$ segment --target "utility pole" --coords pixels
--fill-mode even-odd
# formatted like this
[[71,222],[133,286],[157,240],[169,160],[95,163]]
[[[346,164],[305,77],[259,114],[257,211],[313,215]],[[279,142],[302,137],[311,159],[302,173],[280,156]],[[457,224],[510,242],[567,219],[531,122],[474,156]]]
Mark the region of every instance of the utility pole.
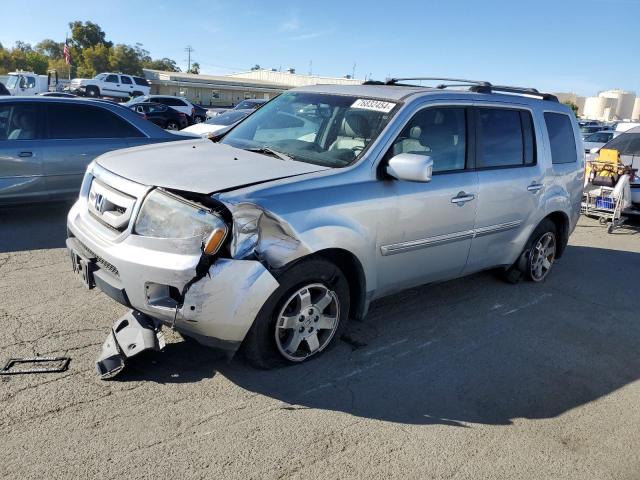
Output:
[[312,60],[310,60],[309,63],[309,76],[312,76]]
[[187,71],[188,73],[191,69],[191,53],[195,50],[189,45],[187,46],[186,46],[184,50],[188,53],[188,67]]
[[355,71],[356,67],[356,63],[355,60],[353,65],[352,72],[352,77],[351,77],[352,79],[355,78]]

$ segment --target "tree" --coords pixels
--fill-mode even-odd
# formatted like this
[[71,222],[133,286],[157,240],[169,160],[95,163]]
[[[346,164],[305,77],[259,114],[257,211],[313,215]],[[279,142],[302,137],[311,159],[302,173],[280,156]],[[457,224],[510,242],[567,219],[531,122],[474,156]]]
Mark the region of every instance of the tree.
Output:
[[114,46],[111,50],[109,61],[112,70],[133,75],[142,75],[142,67],[138,51],[133,47],[123,44],[119,44]]
[[57,59],[63,57],[63,53],[64,43],[55,41],[51,39],[45,39],[35,45],[35,51],[51,59]]
[[199,74],[200,72],[200,67],[199,63],[195,62],[191,65],[191,67],[187,73],[195,74]]
[[250,70],[252,71],[261,70],[262,68],[259,64],[255,64]]
[[40,74],[46,74],[48,67],[48,58],[45,56],[35,51],[26,52],[27,69],[35,73]]
[[113,46],[112,42],[107,41],[105,32],[101,28],[100,26],[90,21],[83,22],[81,21],[74,21],[69,23],[69,27],[72,35],[72,42],[78,47],[82,49],[93,47],[99,44],[102,44],[109,48]]
[[570,107],[576,117],[578,116],[579,107],[574,103],[570,101],[565,101],[564,104]]
[[110,70],[110,59],[111,49],[103,44],[98,44],[98,45],[84,49],[82,55],[82,62],[78,64],[77,75],[84,77],[92,77],[99,73]]
[[161,59],[150,60],[143,63],[143,68],[146,68],[156,70],[172,72],[179,72],[181,71],[174,60],[165,57]]

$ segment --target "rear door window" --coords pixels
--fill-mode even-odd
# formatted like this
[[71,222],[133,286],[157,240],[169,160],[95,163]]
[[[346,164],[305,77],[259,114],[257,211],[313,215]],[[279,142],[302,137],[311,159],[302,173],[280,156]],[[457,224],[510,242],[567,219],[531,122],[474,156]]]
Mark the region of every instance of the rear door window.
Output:
[[142,86],[149,86],[149,84],[147,80],[143,78],[139,77],[133,77],[135,84]]
[[477,155],[476,164],[477,168],[497,168],[527,166],[535,164],[535,136],[530,112],[523,110],[499,108],[482,108],[477,109],[476,123],[478,136],[477,143]]
[[551,112],[545,112],[544,116],[549,139],[553,164],[557,164],[572,163],[577,161],[577,153],[573,128],[571,120],[568,115]]
[[49,139],[109,138],[142,137],[143,135],[139,130],[122,118],[107,109],[93,106],[64,104],[47,104],[47,133]]

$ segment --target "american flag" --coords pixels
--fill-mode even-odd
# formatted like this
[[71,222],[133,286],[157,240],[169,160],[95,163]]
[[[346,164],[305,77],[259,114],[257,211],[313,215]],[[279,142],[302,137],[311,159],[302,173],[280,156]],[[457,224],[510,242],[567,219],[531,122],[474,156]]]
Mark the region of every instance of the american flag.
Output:
[[71,56],[69,48],[67,42],[66,38],[63,50],[63,54],[65,59],[65,63],[68,65],[71,65]]

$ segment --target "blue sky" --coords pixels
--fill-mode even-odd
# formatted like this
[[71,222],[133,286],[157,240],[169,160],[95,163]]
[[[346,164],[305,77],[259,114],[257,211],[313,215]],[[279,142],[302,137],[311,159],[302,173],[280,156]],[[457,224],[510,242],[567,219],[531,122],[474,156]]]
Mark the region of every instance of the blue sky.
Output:
[[351,73],[355,62],[355,76],[383,79],[387,76],[448,76],[488,80],[492,82],[536,87],[548,91],[573,91],[587,96],[607,88],[623,88],[640,93],[640,0],[547,0],[532,2],[495,0],[477,1],[337,1],[181,0],[110,0],[101,2],[33,0],[25,4],[10,1],[2,9],[0,43],[10,47],[17,39],[33,43],[45,38],[64,40],[70,20],[91,20],[101,25],[109,40],[119,43],[142,43],[154,58],[167,56],[177,61],[184,70],[186,63],[185,45],[195,48],[192,58],[200,63],[203,73],[222,74],[245,70],[257,63],[265,67],[280,68],[295,67],[299,73],[307,73],[311,68],[314,74],[340,76]]

